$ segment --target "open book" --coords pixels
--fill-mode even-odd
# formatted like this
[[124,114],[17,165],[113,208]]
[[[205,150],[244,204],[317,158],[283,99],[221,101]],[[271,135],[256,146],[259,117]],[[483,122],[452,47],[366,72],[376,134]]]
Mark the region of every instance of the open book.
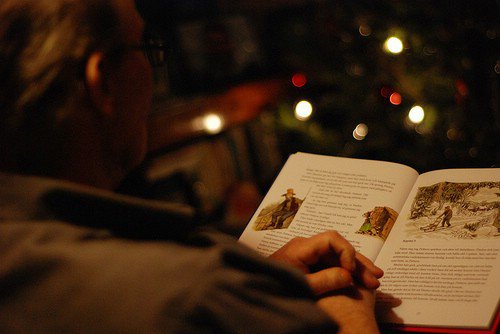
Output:
[[385,273],[377,294],[377,314],[381,324],[414,331],[470,333],[493,332],[498,324],[498,309],[500,293],[500,168],[438,170],[420,175],[412,168],[395,163],[324,156],[304,153],[297,153],[290,156],[240,238],[241,242],[268,256],[295,236],[309,236],[327,230],[337,230],[363,254],[374,261]]

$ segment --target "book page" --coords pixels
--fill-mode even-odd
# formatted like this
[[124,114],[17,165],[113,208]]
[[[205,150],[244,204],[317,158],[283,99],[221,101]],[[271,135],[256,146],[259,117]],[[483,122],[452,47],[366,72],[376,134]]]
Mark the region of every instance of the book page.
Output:
[[267,257],[295,236],[310,236],[328,230],[336,230],[354,245],[356,249],[371,259],[375,258],[391,229],[418,174],[415,170],[403,165],[385,162],[334,157],[302,153],[291,155],[241,236],[240,241],[255,249]]
[[487,328],[493,320],[500,296],[499,284],[500,280],[499,254],[500,250],[500,169],[458,169],[437,171],[422,174],[418,179],[408,198],[391,233],[377,258],[376,262],[385,272],[377,297],[377,312],[382,322],[410,325],[438,327]]

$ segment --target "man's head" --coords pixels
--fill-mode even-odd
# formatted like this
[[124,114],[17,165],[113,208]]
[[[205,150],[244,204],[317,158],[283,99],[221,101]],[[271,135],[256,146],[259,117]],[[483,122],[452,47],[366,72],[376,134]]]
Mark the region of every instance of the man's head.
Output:
[[294,198],[293,197],[297,194],[295,194],[293,189],[291,188],[289,188],[285,194],[282,194],[288,199]]
[[136,46],[140,45],[143,31],[143,22],[136,11],[132,0],[0,0],[0,161],[0,169],[29,174],[46,175],[104,187],[114,187],[128,171],[143,159],[146,148],[146,116],[151,102],[151,70],[145,57]]

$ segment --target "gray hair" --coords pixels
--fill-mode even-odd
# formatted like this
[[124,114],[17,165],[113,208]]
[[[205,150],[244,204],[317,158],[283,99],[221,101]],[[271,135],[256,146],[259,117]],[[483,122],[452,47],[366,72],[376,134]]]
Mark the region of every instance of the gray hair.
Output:
[[[38,164],[37,168],[54,168],[52,160],[56,160],[57,152],[61,147],[65,121],[69,117],[74,105],[82,102],[85,95],[85,65],[88,57],[93,51],[110,49],[122,39],[118,17],[112,1],[106,0],[0,0],[0,159],[10,159],[14,166],[29,172],[33,164]],[[37,169],[38,173],[45,173]]]

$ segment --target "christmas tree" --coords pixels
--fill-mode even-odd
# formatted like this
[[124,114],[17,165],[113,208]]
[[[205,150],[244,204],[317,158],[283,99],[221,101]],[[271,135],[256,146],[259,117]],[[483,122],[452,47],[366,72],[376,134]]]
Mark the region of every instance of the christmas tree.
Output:
[[[141,0],[142,8],[147,19],[162,32],[170,49],[167,54],[172,93],[180,95],[214,93],[242,81],[277,76],[284,77],[289,82],[290,94],[281,102],[275,118],[284,154],[301,151],[353,157],[386,160],[409,164],[421,172],[445,167],[489,167],[499,163],[498,137],[500,124],[498,101],[500,63],[498,59],[499,7],[495,0],[465,1],[403,1],[399,0],[361,1],[294,0],[250,1],[199,0],[179,1]],[[236,54],[247,62],[234,67]]]
[[390,1],[364,1],[344,2],[320,1],[303,6],[276,11],[268,18],[269,24],[265,41],[274,66],[289,74],[292,91],[290,98],[282,103],[277,118],[284,149],[288,154],[296,150],[342,156],[385,160],[409,164],[421,172],[438,168],[457,167],[489,167],[498,162],[499,117],[498,112],[498,78],[500,65],[496,57],[498,42],[498,6],[494,1],[465,2],[420,1],[416,2]]

